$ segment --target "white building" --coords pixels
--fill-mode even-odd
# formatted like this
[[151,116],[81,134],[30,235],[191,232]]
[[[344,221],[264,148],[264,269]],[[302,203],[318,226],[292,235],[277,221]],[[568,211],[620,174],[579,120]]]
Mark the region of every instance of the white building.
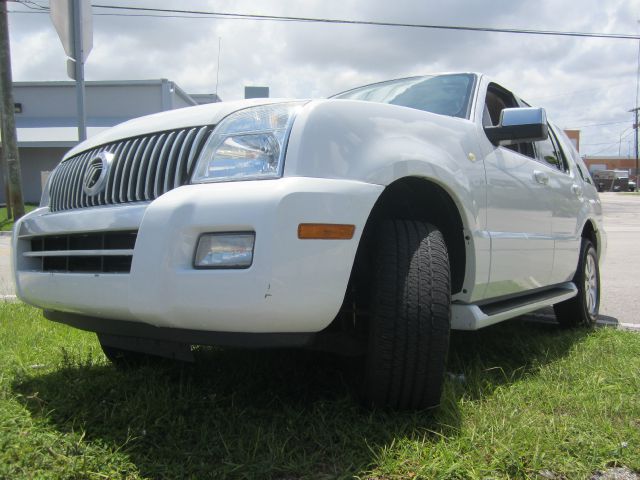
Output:
[[[13,86],[14,101],[16,105],[15,115],[22,176],[24,202],[36,203],[40,200],[42,172],[51,171],[69,149],[78,143],[77,116],[75,82],[61,81],[57,82],[15,82]],[[135,117],[205,103],[212,103],[221,100],[214,94],[199,94],[189,95],[173,82],[166,79],[131,81],[100,81],[86,82],[87,137],[91,136],[107,128]],[[0,202],[6,201],[3,181],[0,185]]]

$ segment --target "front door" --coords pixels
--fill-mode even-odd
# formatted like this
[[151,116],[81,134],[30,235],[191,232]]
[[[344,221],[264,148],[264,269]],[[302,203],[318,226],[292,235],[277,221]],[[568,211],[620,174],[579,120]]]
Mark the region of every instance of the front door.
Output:
[[[553,207],[549,183],[552,167],[538,161],[531,142],[505,147],[492,145],[487,138],[486,144],[485,165],[487,184],[487,231],[491,241],[491,263],[489,283],[484,298],[491,298],[509,295],[550,285],[553,264],[554,242],[552,231],[552,211]],[[485,102],[485,123],[498,124],[500,111],[504,108],[518,107],[518,103],[511,93],[494,84],[490,84]]]

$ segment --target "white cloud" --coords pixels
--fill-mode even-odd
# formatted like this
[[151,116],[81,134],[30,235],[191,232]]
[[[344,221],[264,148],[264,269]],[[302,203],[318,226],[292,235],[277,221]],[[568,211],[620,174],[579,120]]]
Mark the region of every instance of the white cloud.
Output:
[[[235,20],[94,16],[94,46],[85,69],[87,80],[169,78],[189,92],[211,92],[215,89],[218,48],[218,38],[222,38],[219,93],[226,101],[241,98],[244,85],[267,85],[276,97],[321,97],[368,82],[434,71],[484,71],[534,103],[547,107],[550,115],[560,126],[569,127],[624,121],[629,123],[583,128],[583,152],[594,153],[599,150],[617,154],[620,133],[632,123],[628,110],[634,106],[638,43],[632,41],[465,32],[403,28]],[[111,0],[109,4],[266,14],[398,22],[558,30],[636,33],[639,11],[634,0],[612,0],[605,3],[598,0],[542,0],[535,2],[519,0],[424,2],[413,0],[378,2],[363,0],[290,0],[192,1]],[[66,80],[64,53],[47,14],[10,14],[14,80]],[[27,10],[13,2],[9,10]],[[94,13],[107,13],[106,9],[94,9]]]

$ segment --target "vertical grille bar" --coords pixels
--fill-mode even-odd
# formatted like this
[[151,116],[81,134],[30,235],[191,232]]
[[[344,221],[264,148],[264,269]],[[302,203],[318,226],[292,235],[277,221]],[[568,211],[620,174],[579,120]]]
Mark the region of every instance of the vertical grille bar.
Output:
[[187,163],[187,175],[191,175],[194,162],[200,152],[203,145],[202,143],[209,128],[203,126],[199,131],[192,145],[189,155]]
[[176,164],[174,174],[174,181],[173,186],[168,188],[176,188],[183,184],[187,181],[186,174],[186,158],[187,152],[192,143],[192,141],[196,134],[197,128],[192,128],[194,129],[189,130],[178,154],[178,158]]
[[57,207],[60,208],[59,201],[62,197],[63,181],[64,175],[64,171],[66,167],[64,163],[57,165],[55,172],[57,172],[55,176],[52,180],[50,188],[51,188],[51,195],[55,195],[51,199],[51,208]]
[[177,156],[184,139],[186,131],[182,130],[177,136],[173,144],[170,152],[168,158],[163,177],[162,194],[163,194],[170,190],[173,186],[173,179],[175,166],[177,162]]
[[[73,167],[75,166],[75,162],[69,162],[65,170],[64,189],[64,208],[68,209],[70,208],[69,203],[70,196],[71,192],[72,176]],[[78,159],[73,159],[76,160]]]
[[160,189],[162,184],[163,175],[167,165],[168,160],[168,156],[172,146],[175,140],[176,132],[171,132],[168,137],[166,142],[162,149],[156,168],[155,176],[153,184],[153,193],[154,199],[161,195]]
[[147,166],[153,150],[158,141],[158,137],[154,135],[150,140],[146,147],[140,162],[140,166],[137,177],[136,182],[136,198],[139,200],[145,200],[145,182],[148,169]]
[[99,194],[101,204],[110,204],[114,203],[112,199],[111,193],[111,189],[114,182],[115,174],[115,169],[116,161],[124,147],[127,144],[123,142],[118,144],[114,152],[114,158],[108,173],[107,179],[104,190]]
[[144,192],[144,196],[145,200],[151,200],[153,195],[153,180],[156,169],[156,165],[161,152],[165,143],[166,134],[162,134],[158,139],[151,154],[146,173],[145,178]]
[[129,179],[133,158],[139,147],[140,140],[139,138],[134,140],[131,146],[129,151],[123,155],[122,166],[122,173],[117,177],[121,179],[120,181],[118,197],[118,201],[121,203],[127,202],[126,194],[128,190],[129,183]]
[[136,197],[136,181],[140,172],[141,164],[141,159],[146,147],[150,140],[150,137],[144,137],[141,141],[136,150],[132,159],[130,173],[129,171],[126,193],[126,201],[129,202],[139,201],[140,199]]
[[122,177],[122,171],[124,167],[124,163],[126,162],[127,155],[131,149],[133,144],[132,139],[126,142],[121,154],[117,156],[114,160],[114,164],[111,168],[114,172],[113,178],[114,180],[111,186],[111,193],[112,203],[120,203],[119,195],[120,191],[120,186],[123,180]]
[[76,185],[74,185],[75,191],[74,204],[73,208],[80,208],[82,205],[82,198],[84,194],[83,189],[83,185],[84,177],[88,164],[88,160],[92,157],[91,152],[87,152],[80,158],[79,165],[79,169],[76,175]]
[[[99,205],[99,196],[88,196],[83,191],[83,207],[94,206]],[[108,147],[107,145],[103,145],[96,150],[91,153],[90,159],[93,158],[100,153],[106,150]],[[90,160],[86,163],[88,164]],[[84,184],[84,179],[83,182]]]
[[60,166],[57,166],[51,174],[50,191],[50,198],[51,208],[53,208],[55,200],[57,197],[57,193],[59,190],[60,183],[57,180],[60,174]]

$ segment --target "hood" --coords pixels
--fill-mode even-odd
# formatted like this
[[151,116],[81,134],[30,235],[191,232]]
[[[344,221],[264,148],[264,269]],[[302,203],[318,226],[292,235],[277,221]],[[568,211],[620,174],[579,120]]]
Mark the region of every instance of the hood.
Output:
[[71,157],[81,152],[101,145],[119,140],[162,131],[208,125],[214,125],[220,122],[223,118],[236,111],[255,106],[291,101],[295,99],[271,99],[261,98],[256,99],[208,104],[171,110],[136,118],[117,125],[89,138],[77,145],[64,155],[63,160]]

